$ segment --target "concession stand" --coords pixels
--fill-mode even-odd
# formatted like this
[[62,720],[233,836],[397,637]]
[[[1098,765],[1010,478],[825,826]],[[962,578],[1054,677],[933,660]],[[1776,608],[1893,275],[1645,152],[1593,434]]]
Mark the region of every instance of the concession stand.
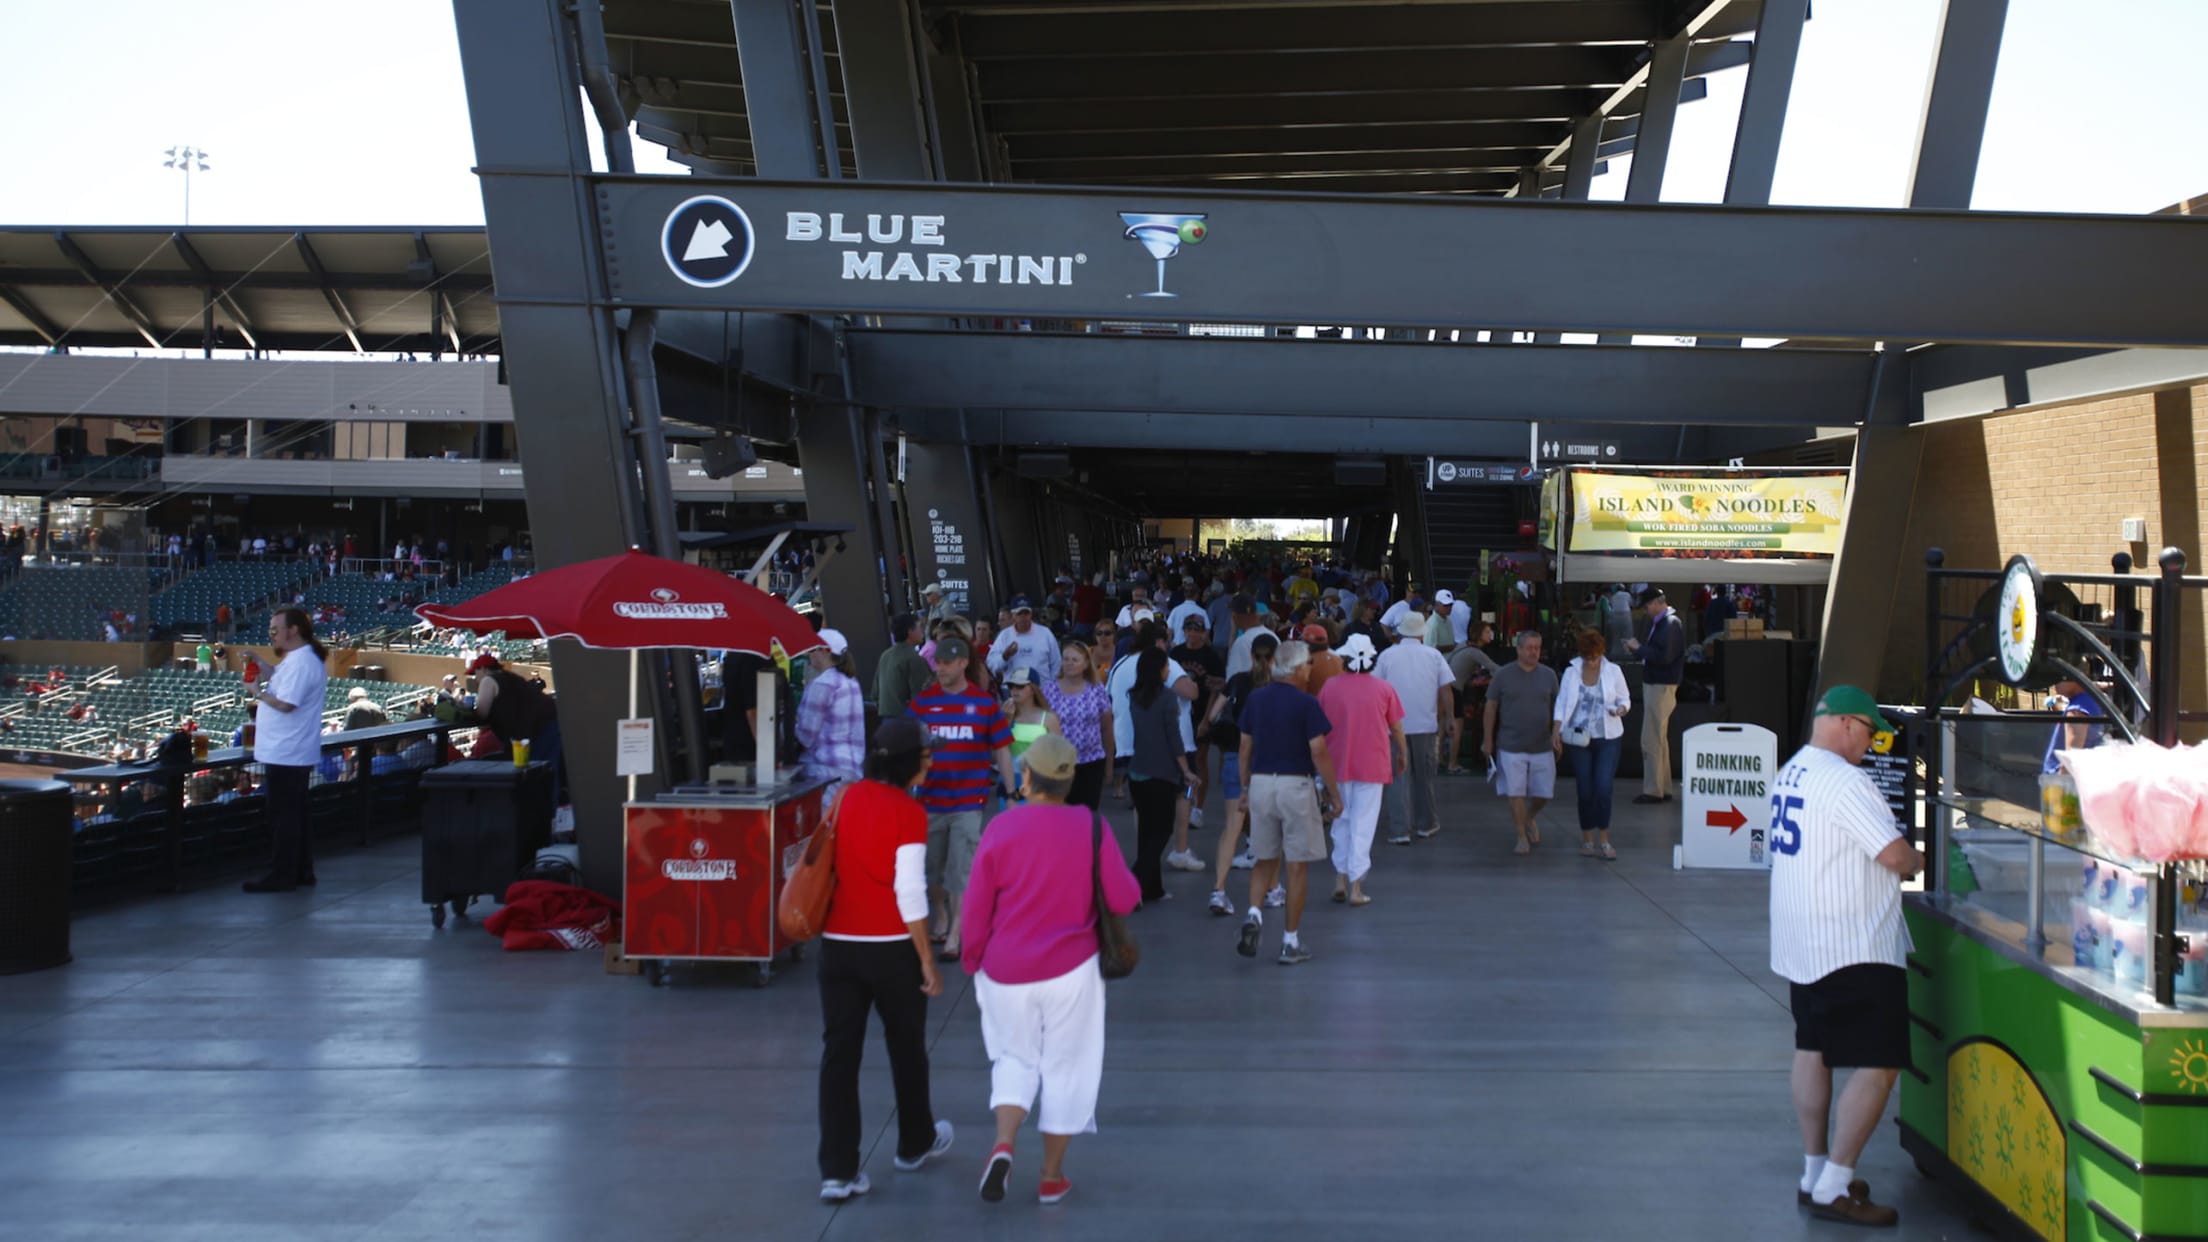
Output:
[[[798,948],[780,936],[773,913],[783,885],[822,819],[825,782],[779,762],[775,750],[775,660],[795,657],[821,645],[809,622],[780,600],[724,572],[632,552],[544,572],[459,605],[425,605],[416,612],[437,624],[526,636],[573,639],[584,646],[631,651],[630,718],[619,722],[618,773],[631,779],[625,808],[621,954],[644,961],[652,984],[665,983],[670,962],[751,962],[761,986],[771,979],[773,960]],[[717,766],[709,783],[673,786],[650,798],[637,798],[636,778],[654,773],[657,752],[651,719],[638,715],[638,651],[660,648],[746,652],[771,661],[760,677],[754,763]]]
[[2184,576],[2181,552],[2164,552],[2159,574],[2137,574],[2123,555],[2109,575],[2044,576],[2022,555],[2002,569],[1949,569],[1936,549],[1927,556],[1925,706],[1907,715],[1911,752],[1923,757],[1922,773],[1909,772],[1911,810],[1931,863],[1924,892],[1907,897],[1912,1067],[1901,1080],[1900,1139],[1923,1172],[1959,1188],[2006,1237],[2057,1239],[2208,1239],[2208,926],[2199,908],[2208,855],[2208,754],[2179,744],[2180,725],[2208,720],[2208,713],[2181,711],[2180,681],[2208,579]]
[[[1685,731],[1719,721],[1761,727],[1773,733],[1781,759],[1798,747],[1814,684],[1822,600],[1840,540],[1848,483],[1846,469],[1602,467],[1563,468],[1544,483],[1541,529],[1567,596],[1616,584],[1646,583],[1664,587],[1692,645],[1671,727],[1673,755],[1681,755]],[[1694,600],[1696,584],[1751,588],[1782,617],[1795,617],[1795,630],[1778,629],[1757,612],[1712,629]],[[1613,642],[1609,654],[1625,671],[1635,706],[1627,722],[1620,775],[1639,774],[1642,665]],[[1636,601],[1631,633],[1646,629]]]

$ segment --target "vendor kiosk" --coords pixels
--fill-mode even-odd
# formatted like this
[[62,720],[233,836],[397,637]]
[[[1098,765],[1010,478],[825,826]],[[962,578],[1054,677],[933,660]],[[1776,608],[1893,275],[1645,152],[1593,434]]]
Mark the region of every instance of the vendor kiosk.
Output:
[[775,697],[770,680],[782,675],[771,668],[759,674],[756,764],[724,781],[673,787],[652,799],[625,803],[622,954],[643,961],[652,986],[664,985],[673,962],[740,962],[754,965],[754,984],[764,987],[773,979],[773,963],[786,949],[794,961],[803,946],[782,936],[775,913],[783,888],[822,822],[828,779],[776,765]]
[[2056,711],[1996,712],[1959,707],[1975,683],[2040,692],[2068,679],[2092,687],[2102,715],[2066,718],[2116,739],[2175,744],[2181,723],[2208,717],[2179,711],[2185,613],[2200,608],[2208,579],[2183,577],[2184,555],[2165,551],[2160,576],[2137,575],[2120,555],[2113,575],[2042,577],[2024,556],[2002,570],[1948,570],[1938,549],[1927,555],[1926,704],[1906,725],[1926,769],[1911,795],[1931,862],[1926,891],[1907,899],[1912,1067],[1901,1082],[1900,1139],[1922,1171],[1962,1190],[2003,1235],[2026,1239],[2208,1239],[2208,1007],[2200,960],[2208,932],[2195,913],[2204,864],[2190,853],[2154,862],[2111,848],[2060,775],[2041,777],[2049,740],[2066,719]]

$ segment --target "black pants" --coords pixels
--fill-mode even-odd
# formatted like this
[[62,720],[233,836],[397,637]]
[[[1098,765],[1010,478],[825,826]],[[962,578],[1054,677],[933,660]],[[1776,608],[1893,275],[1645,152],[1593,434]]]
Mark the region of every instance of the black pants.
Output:
[[1142,899],[1146,902],[1161,900],[1164,893],[1162,882],[1162,857],[1172,837],[1179,783],[1174,780],[1130,779],[1130,788],[1137,818],[1137,847],[1132,869],[1141,887]]
[[308,820],[308,791],[311,768],[307,766],[265,765],[263,783],[272,847],[269,878],[280,882],[295,883],[313,875],[313,855]]
[[861,942],[825,939],[820,942],[819,973],[824,1030],[819,1086],[820,1141],[817,1160],[823,1180],[851,1180],[859,1171],[862,1120],[859,1093],[859,1075],[870,1010],[880,1015],[892,1073],[898,1120],[897,1155],[910,1160],[930,1150],[935,1140],[926,1043],[927,998],[921,991],[923,975],[911,941]]
[[1067,800],[1069,804],[1100,809],[1104,780],[1104,771],[1107,760],[1101,758],[1091,761],[1077,764]]

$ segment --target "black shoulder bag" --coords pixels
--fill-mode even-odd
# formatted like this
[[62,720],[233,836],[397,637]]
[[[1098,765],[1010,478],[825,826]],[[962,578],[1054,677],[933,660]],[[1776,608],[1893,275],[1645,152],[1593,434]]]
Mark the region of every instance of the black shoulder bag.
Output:
[[1092,894],[1097,916],[1096,930],[1100,973],[1105,980],[1123,979],[1133,972],[1140,960],[1140,948],[1126,926],[1124,918],[1109,909],[1101,879],[1100,853],[1103,842],[1103,822],[1099,812],[1092,808]]

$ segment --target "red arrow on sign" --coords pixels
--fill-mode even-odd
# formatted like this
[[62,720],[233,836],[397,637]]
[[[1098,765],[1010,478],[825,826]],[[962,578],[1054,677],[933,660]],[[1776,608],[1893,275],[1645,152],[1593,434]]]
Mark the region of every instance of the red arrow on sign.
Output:
[[1706,813],[1707,826],[1728,828],[1728,835],[1735,833],[1748,821],[1736,805],[1731,805],[1727,811],[1710,811]]

